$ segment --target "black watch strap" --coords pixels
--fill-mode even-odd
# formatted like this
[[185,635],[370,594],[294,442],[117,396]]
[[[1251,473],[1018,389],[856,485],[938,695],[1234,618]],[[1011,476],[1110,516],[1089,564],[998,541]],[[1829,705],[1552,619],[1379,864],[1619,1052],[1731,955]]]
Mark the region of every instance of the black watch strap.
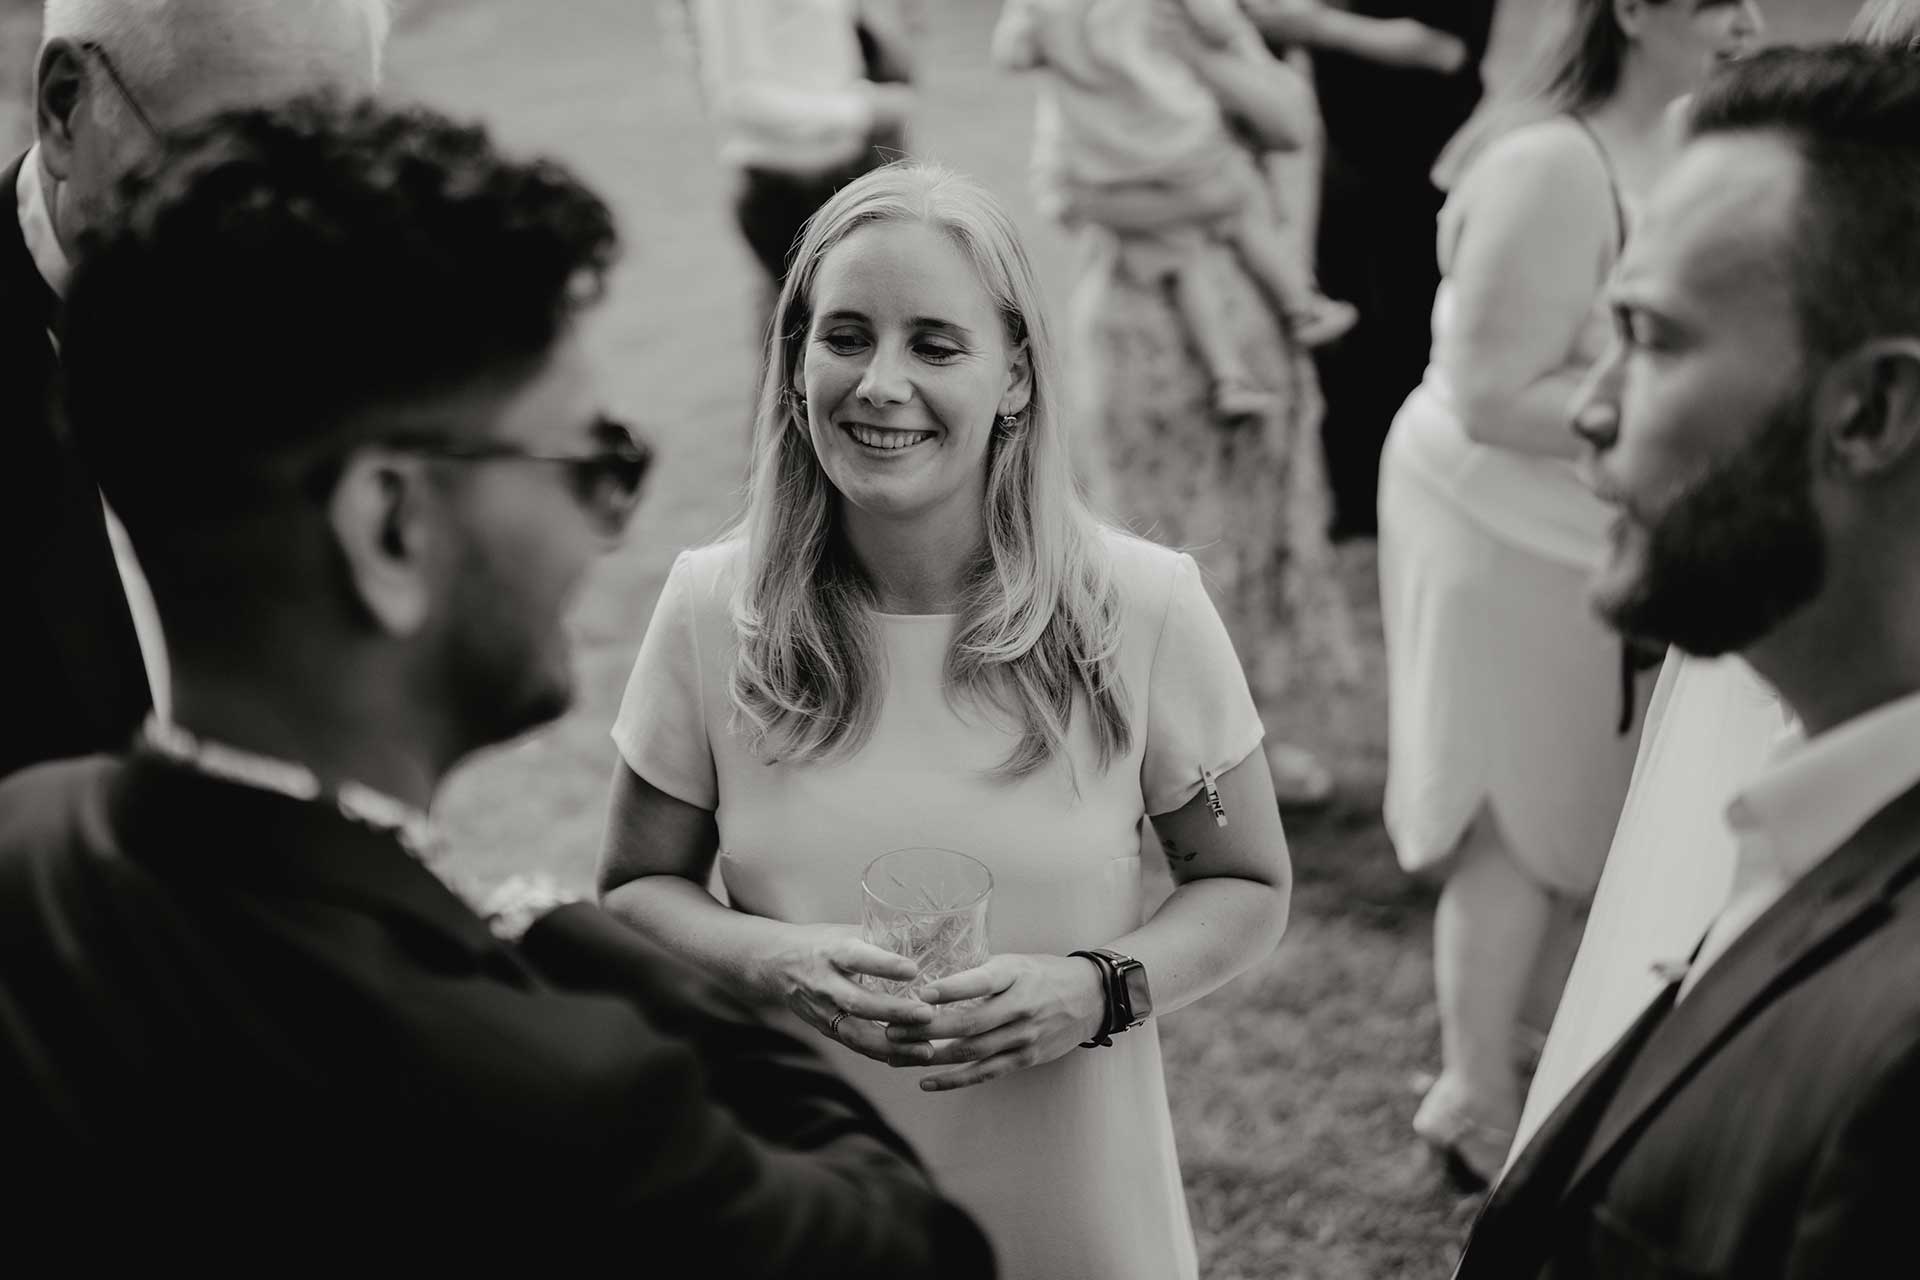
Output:
[[1095,953],[1106,960],[1112,975],[1112,986],[1110,996],[1110,1020],[1107,1030],[1110,1035],[1133,1029],[1144,1024],[1148,1012],[1134,1007],[1133,990],[1129,975],[1144,972],[1144,968],[1138,960],[1108,948],[1094,948]]
[[1102,1027],[1095,1039],[1081,1043],[1081,1048],[1111,1047],[1118,1012],[1115,1006],[1118,975],[1111,961],[1098,952],[1089,950],[1075,950],[1069,956],[1085,958],[1092,962],[1100,972],[1105,1013]]

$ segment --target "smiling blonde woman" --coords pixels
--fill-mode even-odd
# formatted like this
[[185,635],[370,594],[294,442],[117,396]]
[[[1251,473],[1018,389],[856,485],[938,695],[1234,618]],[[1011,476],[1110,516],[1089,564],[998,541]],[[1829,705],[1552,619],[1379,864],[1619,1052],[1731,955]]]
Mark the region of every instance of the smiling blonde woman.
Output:
[[[921,1153],[944,1188],[980,1218],[1012,1280],[1164,1280],[1197,1275],[1152,1013],[1180,1008],[1266,956],[1284,928],[1291,885],[1284,838],[1248,684],[1191,559],[1100,525],[1077,494],[1055,410],[1051,351],[1032,272],[1006,214],[977,184],[938,168],[902,163],[848,185],[809,225],[781,298],[766,360],[746,513],[735,535],[678,559],[650,624],[613,734],[621,753],[601,882],[608,909],[811,1035]],[[992,870],[991,958],[977,968],[886,997],[871,979],[918,979],[913,964],[860,938],[861,871],[885,851],[929,844],[968,852]],[[1147,918],[1139,859],[1143,821],[1150,818],[1174,868],[1175,892]],[[729,906],[706,890],[716,864]]]

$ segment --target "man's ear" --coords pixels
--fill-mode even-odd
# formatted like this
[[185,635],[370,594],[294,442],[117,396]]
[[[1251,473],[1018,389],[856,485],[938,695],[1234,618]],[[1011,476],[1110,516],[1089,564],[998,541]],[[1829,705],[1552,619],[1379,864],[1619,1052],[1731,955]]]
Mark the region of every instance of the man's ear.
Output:
[[35,82],[35,132],[42,164],[55,181],[65,181],[71,172],[76,118],[86,102],[88,74],[83,51],[73,42],[63,38],[55,38],[47,43],[37,63]]
[[348,457],[328,502],[328,518],[349,580],[371,618],[392,637],[413,635],[424,625],[433,604],[429,560],[433,542],[424,466],[419,459],[385,450],[363,449]]
[[1033,373],[1029,345],[1023,341],[1013,351],[1009,370],[1008,385],[998,408],[999,415],[1018,415],[1024,412],[1031,402],[1033,391]]
[[1920,338],[1899,337],[1873,340],[1833,363],[1817,387],[1813,408],[1821,455],[1831,473],[1848,479],[1868,480],[1906,466],[1920,453]]

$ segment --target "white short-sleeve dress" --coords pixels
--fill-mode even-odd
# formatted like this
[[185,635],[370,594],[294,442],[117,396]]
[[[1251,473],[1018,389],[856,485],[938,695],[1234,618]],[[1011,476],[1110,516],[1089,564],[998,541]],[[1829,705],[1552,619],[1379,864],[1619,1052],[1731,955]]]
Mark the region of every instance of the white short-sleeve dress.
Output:
[[[612,734],[626,764],[660,790],[717,814],[723,884],[735,909],[789,922],[859,922],[861,872],[877,854],[914,844],[955,848],[985,861],[995,877],[989,931],[995,953],[1057,954],[1108,943],[1142,922],[1141,823],[1147,815],[1177,811],[1201,788],[1203,768],[1223,773],[1258,748],[1263,729],[1229,639],[1189,557],[1118,533],[1104,535],[1125,604],[1119,664],[1134,737],[1129,753],[1102,772],[1083,708],[1077,709],[1068,743],[1079,793],[1061,760],[1019,781],[992,777],[1018,736],[989,712],[947,700],[942,670],[955,619],[947,615],[878,615],[886,682],[876,729],[858,753],[823,763],[765,764],[734,728],[728,684],[736,647],[729,604],[746,559],[742,543],[722,543],[683,553],[674,565],[646,635]],[[1116,1038],[1112,1049],[1076,1050],[1046,1065],[955,1093],[925,1094],[916,1087],[924,1069],[893,1069],[846,1050],[782,1013],[774,1013],[823,1050],[915,1146],[943,1188],[973,1212],[991,1236],[1008,1280],[1181,1280],[1197,1274],[1154,1023]]]

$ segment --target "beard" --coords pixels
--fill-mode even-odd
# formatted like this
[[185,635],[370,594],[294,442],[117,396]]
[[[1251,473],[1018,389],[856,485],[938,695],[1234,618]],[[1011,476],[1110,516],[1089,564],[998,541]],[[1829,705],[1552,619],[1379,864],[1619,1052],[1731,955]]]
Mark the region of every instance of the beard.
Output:
[[1621,515],[1612,562],[1592,593],[1596,610],[1608,625],[1628,636],[1675,646],[1695,656],[1714,657],[1744,649],[1767,634],[1818,594],[1825,580],[1827,548],[1812,499],[1812,466],[1809,454],[1810,396],[1804,395],[1780,406],[1742,450],[1710,467],[1645,523],[1637,558],[1623,546],[1633,527],[1628,516]]
[[467,751],[510,740],[560,718],[573,704],[574,682],[570,647],[557,601],[529,599],[524,583],[516,584],[492,571],[483,552],[471,551],[453,590],[451,616],[454,620],[445,637],[440,667],[443,703],[457,719]]

